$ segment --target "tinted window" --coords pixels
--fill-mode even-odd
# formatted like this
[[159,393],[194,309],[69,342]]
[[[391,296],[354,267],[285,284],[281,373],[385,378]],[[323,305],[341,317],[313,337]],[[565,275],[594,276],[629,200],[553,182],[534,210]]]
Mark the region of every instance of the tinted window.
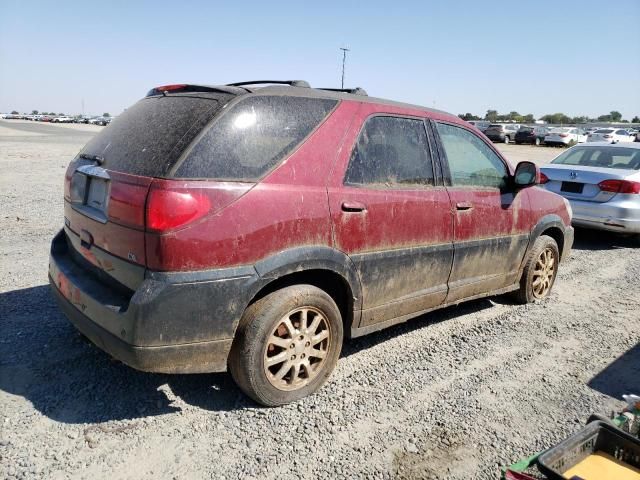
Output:
[[368,119],[359,137],[352,154],[345,178],[345,183],[352,184],[374,184],[390,186],[395,185],[433,185],[433,170],[429,153],[425,127],[423,121],[412,119],[379,116]]
[[437,128],[441,138],[449,165],[454,186],[478,186],[502,188],[507,184],[508,174],[506,167],[500,158],[479,138],[474,134],[462,128],[444,124],[438,123]]
[[257,180],[269,171],[289,154],[322,121],[336,104],[335,100],[282,96],[252,96],[240,101],[217,119],[194,146],[174,174],[178,178],[210,178],[224,180]]
[[565,152],[552,161],[552,164],[575,165],[597,167],[605,167],[619,169],[629,169],[640,170],[640,149],[616,147],[605,147],[587,147],[571,149]]
[[166,176],[183,151],[213,117],[216,112],[233,96],[223,94],[193,93],[162,96],[146,97],[127,109],[98,134],[82,149],[82,153],[104,157],[103,168],[143,176]]

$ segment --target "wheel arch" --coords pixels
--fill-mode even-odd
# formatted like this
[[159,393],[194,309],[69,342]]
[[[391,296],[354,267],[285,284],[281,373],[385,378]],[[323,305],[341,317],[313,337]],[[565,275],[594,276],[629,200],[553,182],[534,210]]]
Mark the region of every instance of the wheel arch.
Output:
[[[316,246],[289,249],[262,260],[255,264],[254,268],[258,274],[258,279],[249,295],[248,306],[272,292],[288,286],[299,284],[308,284],[313,285],[321,289],[331,296],[338,306],[342,314],[345,336],[351,331],[351,327],[358,324],[362,303],[361,284],[354,265],[348,256],[342,252],[328,247]],[[238,328],[236,324],[234,331]]]
[[524,267],[535,242],[541,235],[549,235],[557,242],[561,260],[563,259],[565,244],[565,233],[566,227],[561,218],[555,214],[548,214],[541,218],[531,231],[528,245],[522,260],[517,279],[522,277]]

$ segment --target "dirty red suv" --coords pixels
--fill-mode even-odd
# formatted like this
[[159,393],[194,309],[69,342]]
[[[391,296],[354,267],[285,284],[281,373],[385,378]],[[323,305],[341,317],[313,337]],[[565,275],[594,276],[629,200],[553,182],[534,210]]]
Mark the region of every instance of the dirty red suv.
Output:
[[534,163],[522,162],[514,169],[481,133],[456,117],[440,111],[368,97],[363,90],[313,89],[304,81],[276,82],[268,81],[217,86],[169,85],[155,88],[92,139],[69,165],[65,178],[64,227],[52,241],[49,274],[53,292],[68,319],[97,346],[132,367],[146,371],[178,373],[229,371],[242,390],[262,405],[281,405],[314,392],[326,381],[338,361],[344,336],[357,337],[464,300],[511,292],[523,303],[546,297],[555,281],[559,262],[570,251],[573,240],[570,209],[562,197],[537,187],[539,173]]

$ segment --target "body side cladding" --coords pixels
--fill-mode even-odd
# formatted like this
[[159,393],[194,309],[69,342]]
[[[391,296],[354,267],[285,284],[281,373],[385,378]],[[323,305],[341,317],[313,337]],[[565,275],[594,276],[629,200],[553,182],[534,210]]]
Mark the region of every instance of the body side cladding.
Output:
[[451,306],[457,305],[464,302],[475,300],[487,297],[501,295],[519,289],[519,282],[506,287],[484,293],[482,293],[463,299],[457,300],[430,308],[387,320],[383,322],[373,324],[358,328],[351,328],[351,338],[355,338],[369,334],[407,321],[433,311],[442,309]]

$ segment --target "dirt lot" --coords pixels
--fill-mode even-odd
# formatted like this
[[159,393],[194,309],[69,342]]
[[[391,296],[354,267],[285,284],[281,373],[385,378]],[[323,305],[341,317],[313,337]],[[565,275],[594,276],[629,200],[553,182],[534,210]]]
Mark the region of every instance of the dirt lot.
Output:
[[[0,477],[8,478],[366,478],[496,479],[501,466],[549,446],[579,428],[592,411],[605,414],[621,405],[620,394],[640,389],[640,315],[638,311],[640,248],[629,238],[577,230],[575,250],[562,268],[552,297],[539,305],[517,306],[502,298],[469,302],[348,343],[330,383],[314,396],[294,405],[273,409],[259,408],[239,392],[227,374],[180,376],[144,374],[125,367],[83,341],[56,308],[46,285],[48,246],[53,235],[62,225],[62,181],[67,162],[100,127],[34,124],[30,122],[0,121],[0,416]],[[526,158],[545,163],[560,151],[556,149],[508,145],[500,147],[514,162]]]

